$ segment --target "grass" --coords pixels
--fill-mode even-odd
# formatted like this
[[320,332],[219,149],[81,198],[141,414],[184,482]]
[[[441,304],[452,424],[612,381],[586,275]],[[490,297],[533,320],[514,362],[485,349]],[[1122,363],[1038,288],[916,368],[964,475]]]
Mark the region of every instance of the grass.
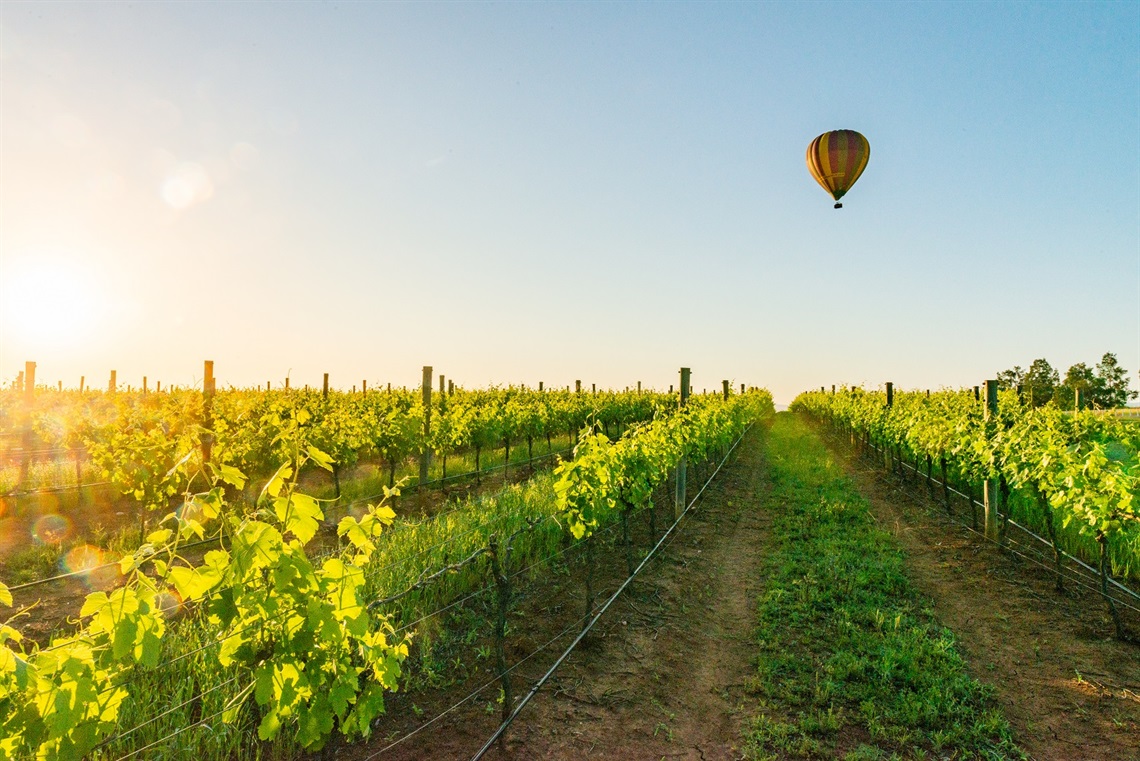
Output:
[[890,534],[877,528],[865,501],[835,463],[815,433],[801,419],[785,412],[779,415],[765,444],[773,485],[773,552],[766,558],[764,570],[765,593],[758,603],[757,669],[748,686],[758,703],[746,734],[745,758],[757,760],[781,757],[856,759],[948,758],[1022,759],[1025,755],[1014,745],[1008,724],[992,701],[991,690],[970,677],[950,631],[938,625],[905,575],[902,554]]

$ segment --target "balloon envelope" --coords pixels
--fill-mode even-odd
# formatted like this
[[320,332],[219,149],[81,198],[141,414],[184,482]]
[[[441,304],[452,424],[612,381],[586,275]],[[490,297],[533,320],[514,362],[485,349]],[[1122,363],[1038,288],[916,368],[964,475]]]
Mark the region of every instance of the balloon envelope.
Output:
[[864,136],[854,130],[837,130],[824,133],[813,140],[807,149],[806,158],[809,171],[819,184],[837,201],[844,196],[860,176],[868,163],[870,150],[868,141]]

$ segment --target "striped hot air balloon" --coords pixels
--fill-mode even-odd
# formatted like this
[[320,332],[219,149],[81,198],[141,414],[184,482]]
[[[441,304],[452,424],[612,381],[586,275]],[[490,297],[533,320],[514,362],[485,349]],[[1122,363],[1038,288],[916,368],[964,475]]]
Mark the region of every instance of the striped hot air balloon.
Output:
[[868,162],[870,150],[868,140],[861,134],[852,130],[837,130],[824,133],[813,140],[807,149],[806,158],[808,169],[817,182],[836,200],[834,209],[842,208],[842,204],[838,202],[853,185],[863,172]]

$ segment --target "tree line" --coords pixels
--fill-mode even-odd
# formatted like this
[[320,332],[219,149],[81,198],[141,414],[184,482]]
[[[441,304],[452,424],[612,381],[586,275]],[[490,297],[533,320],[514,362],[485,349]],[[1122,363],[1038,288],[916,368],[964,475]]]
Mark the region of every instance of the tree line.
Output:
[[1063,381],[1059,372],[1044,358],[1035,359],[1027,370],[1019,366],[999,372],[997,378],[1000,388],[1018,389],[1026,403],[1035,406],[1042,406],[1052,401],[1062,409],[1073,409],[1076,405],[1076,392],[1080,390],[1085,406],[1098,409],[1113,409],[1126,406],[1127,402],[1138,397],[1138,392],[1130,389],[1128,373],[1120,364],[1115,354],[1107,352],[1093,368],[1081,361],[1073,365],[1066,371]]

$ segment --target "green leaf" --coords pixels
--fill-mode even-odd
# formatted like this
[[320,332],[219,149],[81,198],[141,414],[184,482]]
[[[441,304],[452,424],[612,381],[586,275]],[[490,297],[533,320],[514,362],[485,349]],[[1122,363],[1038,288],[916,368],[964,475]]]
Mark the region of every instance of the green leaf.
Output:
[[8,586],[0,582],[0,604],[9,607],[13,606],[13,597]]

